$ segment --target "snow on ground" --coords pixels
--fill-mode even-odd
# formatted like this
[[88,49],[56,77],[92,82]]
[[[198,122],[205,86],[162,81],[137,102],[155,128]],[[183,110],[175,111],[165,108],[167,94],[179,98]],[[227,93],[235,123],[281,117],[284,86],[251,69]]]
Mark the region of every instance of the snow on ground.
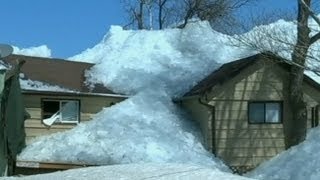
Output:
[[121,103],[115,105],[110,108],[106,108],[96,115],[93,120],[85,124],[83,123],[71,130],[64,133],[60,133],[47,137],[41,138],[30,145],[22,152],[18,158],[20,160],[32,160],[50,162],[81,162],[100,165],[152,162],[192,163],[205,165],[211,167],[216,167],[223,170],[228,171],[228,168],[219,160],[214,158],[212,154],[204,149],[200,141],[197,127],[192,121],[187,119],[183,113],[172,103],[170,98],[165,93],[152,90],[146,90]]
[[308,133],[306,140],[300,144],[291,148],[288,150],[283,152],[277,156],[266,162],[262,164],[257,168],[251,172],[246,175],[246,176],[259,179],[268,180],[303,180],[301,179],[310,180],[319,180],[320,174],[320,145],[319,141],[320,133],[320,127],[311,129]]
[[12,180],[16,179],[35,180],[58,180],[62,179],[67,180],[81,180],[94,179],[113,180],[117,179],[126,180],[140,180],[144,179],[155,180],[175,180],[179,179],[188,180],[192,180],[196,179],[203,180],[250,180],[247,178],[227,173],[201,166],[181,164],[171,164],[167,163],[156,164],[132,164],[118,165],[108,166],[92,167],[69,170],[65,171],[46,174],[29,176],[21,177],[14,177],[2,178],[5,179]]
[[51,57],[51,50],[45,45],[40,45],[42,46],[34,47],[24,48],[20,48],[13,46],[14,51],[12,52],[15,54],[31,56],[44,57]]

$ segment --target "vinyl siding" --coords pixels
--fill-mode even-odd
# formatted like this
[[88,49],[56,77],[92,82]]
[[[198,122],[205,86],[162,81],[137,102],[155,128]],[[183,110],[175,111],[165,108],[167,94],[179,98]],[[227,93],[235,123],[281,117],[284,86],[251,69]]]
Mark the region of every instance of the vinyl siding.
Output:
[[30,115],[30,118],[25,121],[26,138],[27,144],[31,141],[36,137],[64,131],[68,130],[76,126],[78,124],[55,124],[49,127],[45,126],[42,121],[41,99],[45,99],[66,100],[80,100],[80,123],[84,123],[90,120],[97,113],[102,110],[103,107],[109,107],[111,102],[115,103],[119,102],[123,100],[123,98],[105,97],[88,96],[84,97],[80,96],[60,96],[40,95],[24,94],[24,99],[26,110]]

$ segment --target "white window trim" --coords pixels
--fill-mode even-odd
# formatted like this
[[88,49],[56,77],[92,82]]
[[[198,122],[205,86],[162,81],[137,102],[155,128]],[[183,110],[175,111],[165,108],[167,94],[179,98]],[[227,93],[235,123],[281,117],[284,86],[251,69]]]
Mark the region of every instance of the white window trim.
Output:
[[[41,99],[42,103],[51,101],[58,102],[59,102],[59,110],[49,118],[45,119],[42,119],[42,121],[45,125],[50,126],[54,124],[79,124],[80,122],[80,101],[78,100],[69,100],[65,99],[61,100],[57,99]],[[76,102],[78,106],[78,109],[76,117],[76,121],[64,121],[62,118],[62,113],[60,113],[60,112],[62,108],[62,104],[65,102]],[[45,120],[47,120],[51,118],[57,114],[58,112],[59,114],[59,118],[57,120],[53,120],[51,123],[49,120],[49,123],[45,123]]]
[[59,113],[59,120],[58,122],[65,124],[76,124],[74,123],[78,124],[80,121],[79,115],[80,111],[79,106],[79,101],[75,100],[60,100],[59,103],[59,112],[61,111],[63,102],[69,102],[73,101],[71,102],[76,102],[78,106],[78,111],[76,117],[76,121],[64,121],[62,118],[62,113]]

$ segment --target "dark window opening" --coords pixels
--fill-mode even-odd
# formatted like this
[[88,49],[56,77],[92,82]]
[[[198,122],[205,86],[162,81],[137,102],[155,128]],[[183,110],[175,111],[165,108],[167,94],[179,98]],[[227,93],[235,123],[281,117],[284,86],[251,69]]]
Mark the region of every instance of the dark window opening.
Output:
[[280,102],[249,102],[248,109],[248,117],[249,123],[254,123],[258,124],[265,123],[269,124],[276,123],[281,123],[282,121],[282,103]]
[[44,119],[49,118],[57,112],[58,112],[60,108],[60,104],[59,101],[43,101],[43,115],[42,113],[43,117],[42,118]]
[[55,123],[78,123],[80,118],[80,102],[77,100],[57,100],[45,99],[43,100],[42,101],[42,120],[44,124],[50,126]]

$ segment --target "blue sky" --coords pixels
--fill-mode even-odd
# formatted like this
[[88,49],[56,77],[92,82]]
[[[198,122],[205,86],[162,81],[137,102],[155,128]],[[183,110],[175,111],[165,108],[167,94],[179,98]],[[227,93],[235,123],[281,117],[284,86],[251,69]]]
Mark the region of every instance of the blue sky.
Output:
[[[0,43],[5,43],[14,45],[23,48],[32,46],[47,45],[52,51],[52,57],[65,58],[79,53],[87,48],[91,47],[98,43],[106,33],[111,25],[123,25],[125,21],[125,15],[123,11],[119,0],[30,0],[1,0],[1,5],[0,15],[1,19],[0,38]],[[244,9],[239,13],[245,15],[250,11],[257,12],[273,10],[284,11],[296,7],[296,1],[288,0],[258,0],[258,2],[253,4],[245,10]]]

